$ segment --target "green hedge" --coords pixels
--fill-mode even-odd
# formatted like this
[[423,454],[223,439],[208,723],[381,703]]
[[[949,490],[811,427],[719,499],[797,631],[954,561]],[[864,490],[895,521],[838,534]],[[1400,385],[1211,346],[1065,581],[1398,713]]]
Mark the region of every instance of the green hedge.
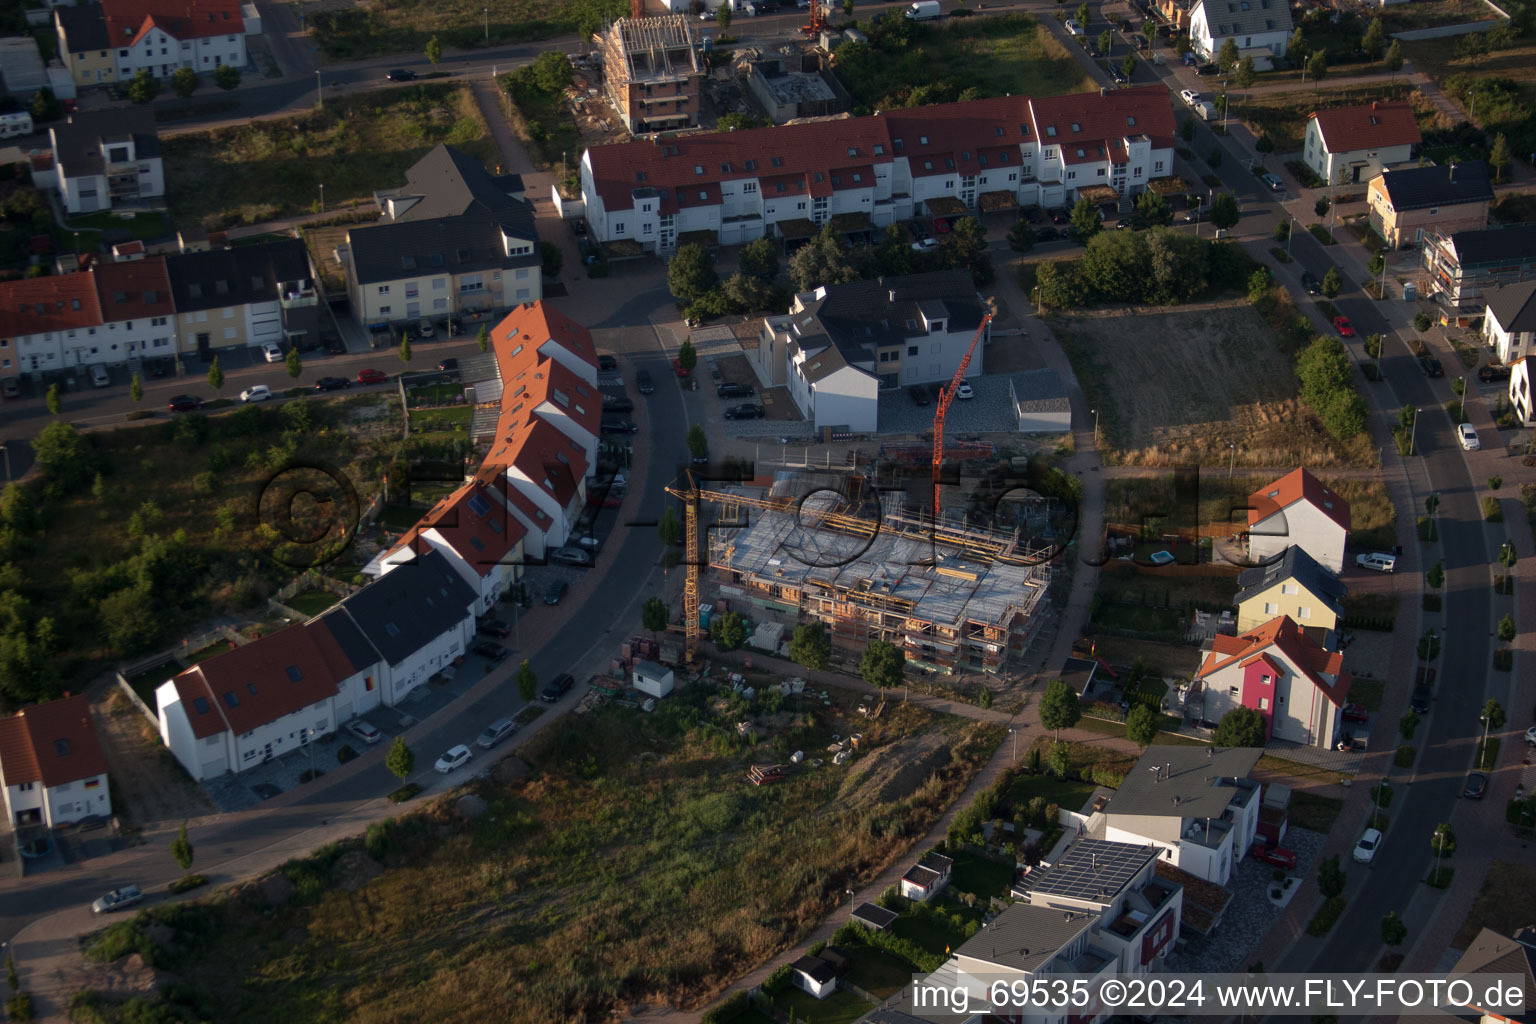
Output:
[[1344,897],[1333,897],[1325,901],[1308,924],[1307,929],[1308,934],[1319,937],[1327,934],[1341,915],[1346,905]]

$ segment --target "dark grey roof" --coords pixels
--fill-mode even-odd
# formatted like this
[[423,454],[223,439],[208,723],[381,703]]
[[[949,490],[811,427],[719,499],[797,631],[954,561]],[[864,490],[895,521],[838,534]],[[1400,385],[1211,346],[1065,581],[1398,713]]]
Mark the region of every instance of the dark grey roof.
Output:
[[1454,165],[1415,167],[1383,171],[1382,184],[1395,212],[1400,212],[1449,205],[1493,200],[1494,196],[1486,165],[1480,161],[1469,161]]
[[1536,302],[1531,301],[1536,297],[1536,280],[1503,286],[1493,291],[1487,298],[1488,313],[1494,317],[1506,332],[1527,332],[1536,331]]
[[805,313],[794,318],[790,334],[790,345],[806,353],[802,372],[808,381],[814,384],[846,367],[872,375],[871,371],[853,364],[857,361],[875,363],[876,355],[873,349],[854,346],[842,347],[834,344],[817,318],[813,314]]
[[[1161,851],[1155,847],[1091,839],[1082,839],[1069,847],[1060,859],[1037,879],[1030,879],[1029,890],[1031,895],[1057,896],[1106,904],[1123,890],[1147,864],[1156,859]],[[1175,748],[1193,750],[1201,748]],[[1256,762],[1258,751],[1254,748]]]
[[1018,412],[1060,412],[1070,410],[1066,387],[1060,375],[1047,367],[1011,374],[1009,380]]
[[984,311],[968,270],[950,270],[825,286],[802,299],[805,312],[796,317],[797,323],[814,316],[822,332],[842,354],[847,363],[875,362],[877,347],[901,344],[911,338],[928,336],[924,319],[945,318],[947,332],[973,331],[980,325]]
[[894,922],[899,915],[895,912],[867,902],[861,904],[853,910],[851,916],[855,919],[866,922],[878,929],[884,929]]
[[[1536,989],[1536,950],[1528,943],[1532,940],[1529,928],[1522,928],[1514,938],[1508,938],[1484,926],[1450,972],[1456,974],[1511,974],[1523,977],[1525,991],[1529,993]],[[1525,1013],[1511,1015],[1510,1011],[1482,1007],[1516,1022],[1528,1021],[1536,1018],[1528,1009]]]
[[432,641],[464,622],[476,595],[453,569],[440,551],[432,550],[380,577],[340,603],[367,638],[390,665],[398,664]]
[[[1016,902],[954,951],[956,955],[981,960],[1020,971],[1031,972],[1046,964],[1063,948],[1096,923],[1099,915],[1090,911],[1067,912],[1061,909]],[[1145,854],[1145,847],[1130,847]],[[1083,840],[1078,845],[1095,840]]]
[[345,609],[339,605],[326,611],[315,620],[328,631],[351,665],[354,672],[362,671],[378,663],[380,655]]
[[383,191],[377,194],[379,199],[395,199],[397,207],[394,218],[396,222],[421,221],[468,215],[491,220],[500,220],[510,205],[517,203],[503,186],[510,178],[519,193],[523,190],[520,176],[511,175],[500,178],[492,175],[477,160],[450,146],[439,144],[406,172],[406,184],[402,189]]
[[55,163],[62,175],[70,178],[103,173],[106,163],[100,148],[105,143],[131,140],[135,148],[135,161],[160,157],[154,117],[151,111],[144,107],[130,107],[109,110],[73,113],[67,121],[51,125],[51,136]]
[[1068,657],[1057,677],[1064,681],[1081,697],[1086,695],[1092,683],[1093,677],[1098,667],[1097,660]]
[[63,32],[66,49],[71,53],[81,53],[92,50],[109,50],[109,36],[101,6],[96,4],[81,6],[62,6],[54,8],[54,13]]
[[1324,603],[1338,616],[1344,615],[1341,599],[1347,592],[1347,587],[1331,572],[1320,564],[1299,545],[1291,545],[1280,560],[1272,564],[1244,570],[1237,578],[1239,590],[1234,600],[1234,604],[1239,604],[1269,589],[1283,580],[1293,579]]
[[831,964],[819,957],[804,955],[793,962],[792,969],[806,975],[819,984],[824,984],[834,980],[836,976],[835,971]]
[[1293,23],[1288,0],[1203,0],[1208,26],[1213,37],[1219,39],[1229,36],[1254,35],[1277,31],[1292,32]]
[[1455,251],[1457,262],[1463,268],[1525,262],[1536,258],[1536,226],[1517,226],[1501,229],[1490,229],[1453,233],[1449,241]]
[[[347,235],[354,277],[363,284],[429,276],[434,273],[460,274],[486,270],[541,266],[541,261],[531,204],[521,203],[507,209],[501,220],[488,220],[476,215],[384,223],[352,229]],[[533,243],[528,255],[507,256],[502,231]]]
[[1147,815],[1219,819],[1238,794],[1233,785],[1219,785],[1220,780],[1246,779],[1263,752],[1261,748],[1223,748],[1164,745],[1153,745],[1148,748],[1111,799],[1104,812],[1110,814]]
[[290,238],[211,251],[171,254],[165,258],[177,312],[219,308],[251,302],[276,300],[279,282],[299,282],[310,286],[313,280],[307,251],[302,240]]

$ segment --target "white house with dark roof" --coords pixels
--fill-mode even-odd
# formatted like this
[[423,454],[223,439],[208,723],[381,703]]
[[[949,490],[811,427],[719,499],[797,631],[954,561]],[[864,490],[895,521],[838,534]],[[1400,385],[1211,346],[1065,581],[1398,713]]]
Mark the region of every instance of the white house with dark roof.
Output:
[[1499,362],[1508,364],[1529,354],[1536,335],[1536,281],[1526,281],[1497,288],[1485,293],[1486,308],[1482,331],[1483,337]]
[[1510,363],[1511,374],[1508,392],[1514,414],[1518,417],[1521,425],[1525,427],[1536,426],[1536,402],[1532,393],[1532,359],[1526,355]]
[[105,756],[92,720],[89,703],[84,696],[77,694],[25,708],[10,717],[0,718],[0,790],[4,795],[7,819],[13,827],[32,825],[59,826],[90,817],[110,817],[112,813]]
[[935,852],[930,852],[925,855],[903,875],[900,881],[900,893],[904,897],[925,903],[940,893],[949,883],[953,867],[953,859]]
[[1016,420],[1016,429],[1021,433],[1062,433],[1071,431],[1071,409],[1064,382],[1056,371],[1047,367],[1011,374],[1008,378],[1010,408]]
[[1189,30],[1190,42],[1196,53],[1207,61],[1214,60],[1228,39],[1234,40],[1241,56],[1252,57],[1258,70],[1266,70],[1272,57],[1283,55],[1294,27],[1288,0],[1201,0],[1191,11]]
[[65,122],[50,126],[49,133],[55,168],[53,181],[65,210],[72,215],[111,209],[115,203],[163,197],[165,193],[163,165],[153,116],[145,107],[72,113]]
[[412,563],[428,550],[437,550],[476,593],[475,614],[488,613],[500,597],[520,578],[523,559],[522,543],[527,530],[509,511],[494,482],[475,478],[444,498],[387,552],[364,569],[365,575],[379,575]]
[[1423,140],[1409,102],[1402,101],[1318,110],[1310,115],[1304,132],[1303,161],[1325,183],[1334,184],[1367,182],[1387,168],[1411,160],[1413,148]]

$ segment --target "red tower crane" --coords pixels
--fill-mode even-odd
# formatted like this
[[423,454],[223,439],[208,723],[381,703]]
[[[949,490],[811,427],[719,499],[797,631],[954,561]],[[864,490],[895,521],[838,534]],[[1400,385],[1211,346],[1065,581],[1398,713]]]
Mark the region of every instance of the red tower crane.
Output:
[[[932,513],[936,523],[941,518],[941,471],[945,450],[944,437],[946,414],[957,390],[961,384],[977,344],[988,329],[993,314],[987,313],[983,318],[949,385],[943,389],[938,398],[934,422],[932,467],[933,491]],[[811,0],[814,6],[818,0]]]
[[810,0],[808,23],[801,28],[802,33],[812,37],[819,35],[825,27],[823,0]]

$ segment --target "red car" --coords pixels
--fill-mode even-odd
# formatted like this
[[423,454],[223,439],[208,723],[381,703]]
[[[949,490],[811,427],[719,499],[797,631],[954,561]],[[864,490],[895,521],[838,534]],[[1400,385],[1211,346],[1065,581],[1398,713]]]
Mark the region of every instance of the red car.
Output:
[[1288,870],[1295,870],[1297,863],[1296,854],[1290,849],[1277,846],[1264,846],[1255,844],[1250,855],[1255,859],[1268,864]]
[[1341,337],[1349,338],[1355,336],[1355,330],[1347,317],[1340,315],[1333,318],[1333,325]]
[[1342,707],[1342,717],[1344,721],[1349,722],[1362,723],[1368,721],[1368,712],[1362,706],[1352,703],[1348,703]]
[[934,223],[935,231],[940,234],[949,233],[951,230],[951,224],[946,218],[935,218]]
[[378,369],[366,368],[359,371],[356,378],[358,383],[366,385],[380,383],[387,380],[387,375]]
[[683,366],[679,360],[675,359],[672,362],[673,371],[678,378],[686,378],[690,377],[690,372],[687,368]]

